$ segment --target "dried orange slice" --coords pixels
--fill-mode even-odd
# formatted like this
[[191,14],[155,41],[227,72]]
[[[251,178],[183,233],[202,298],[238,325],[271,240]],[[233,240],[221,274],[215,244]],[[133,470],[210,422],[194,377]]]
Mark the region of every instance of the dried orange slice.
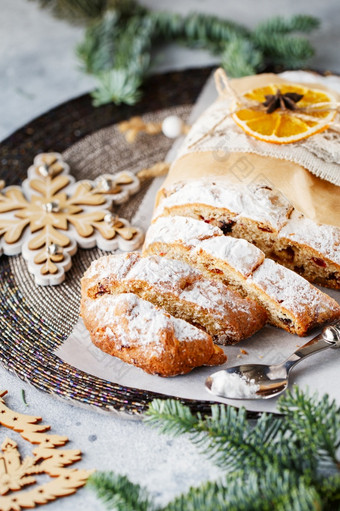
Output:
[[[231,116],[239,127],[248,134],[260,140],[278,144],[286,144],[304,139],[327,128],[337,114],[330,106],[336,102],[336,98],[329,93],[322,90],[309,88],[295,84],[279,83],[281,84],[269,84],[264,87],[253,89],[240,96],[241,102],[237,102],[234,106],[241,108]],[[268,113],[262,104],[268,100],[267,96],[274,96],[278,91],[283,95],[302,95],[301,99],[296,103],[296,109],[277,108],[274,112]],[[246,106],[242,108],[243,98]]]

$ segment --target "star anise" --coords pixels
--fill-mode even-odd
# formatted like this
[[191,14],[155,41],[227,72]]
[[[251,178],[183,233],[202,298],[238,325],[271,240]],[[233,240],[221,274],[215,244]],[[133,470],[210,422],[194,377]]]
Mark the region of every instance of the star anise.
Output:
[[261,104],[267,107],[266,113],[270,114],[271,113],[278,109],[287,110],[285,109],[292,110],[296,110],[296,103],[302,99],[303,95],[298,93],[290,92],[284,94],[278,89],[275,95],[265,95],[266,100]]

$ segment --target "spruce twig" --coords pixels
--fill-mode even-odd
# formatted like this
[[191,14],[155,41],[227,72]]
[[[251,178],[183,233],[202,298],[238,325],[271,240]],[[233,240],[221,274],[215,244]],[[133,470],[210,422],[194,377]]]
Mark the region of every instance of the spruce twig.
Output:
[[146,422],[152,426],[158,428],[161,432],[175,435],[184,434],[189,434],[191,441],[197,445],[202,454],[209,454],[209,458],[226,471],[243,470],[245,462],[250,469],[262,471],[270,464],[283,469],[291,469],[312,472],[315,468],[315,457],[309,442],[299,442],[298,449],[293,436],[294,431],[287,429],[287,425],[280,419],[263,414],[254,428],[246,420],[246,413],[244,409],[237,410],[231,407],[226,408],[218,405],[211,406],[211,418],[192,415],[189,409],[177,401],[173,400],[154,400],[147,413]]
[[335,401],[331,401],[327,395],[320,399],[317,394],[311,395],[307,401],[304,393],[296,387],[293,393],[288,393],[279,403],[278,407],[280,412],[284,414],[289,421],[290,427],[292,432],[299,441],[311,446],[311,450],[318,455],[320,462],[328,466],[332,464],[336,467],[340,468],[337,452],[340,446],[340,408],[337,407]]
[[195,13],[184,16],[167,12],[155,12],[141,6],[134,0],[95,0],[91,2],[84,0],[38,0],[43,7],[47,7],[60,16],[79,20],[88,25],[84,40],[78,47],[78,55],[86,71],[95,75],[99,85],[93,95],[95,105],[111,102],[133,104],[141,98],[140,87],[153,63],[155,44],[175,43],[193,48],[203,48],[220,57],[222,65],[230,77],[237,77],[257,73],[269,66],[275,69],[304,67],[314,54],[314,49],[303,34],[308,34],[319,26],[319,21],[314,17],[303,15],[296,15],[289,18],[277,17],[262,22],[252,31],[237,23],[210,15]]
[[263,22],[259,23],[255,31],[268,34],[288,34],[294,32],[299,32],[308,33],[320,27],[320,21],[316,18],[311,16],[305,15],[294,15],[289,18],[284,18],[281,16],[277,16]]
[[55,0],[35,0],[38,1],[41,7],[49,9],[55,16],[62,19],[66,19],[73,23],[82,24],[87,24],[92,22],[93,20],[98,19],[102,16],[109,10],[115,9],[128,14],[132,12],[134,13],[138,10],[143,13],[143,8],[141,8],[135,0]]
[[221,56],[221,65],[225,70],[228,76],[235,77],[251,75],[263,69],[265,65],[265,61],[263,53],[259,50],[249,38],[246,38],[237,36],[230,39],[230,41],[225,46]]
[[280,472],[269,466],[264,472],[251,471],[241,476],[237,474],[231,474],[227,479],[214,482],[209,482],[197,488],[191,488],[188,493],[180,496],[166,506],[162,511],[203,511],[232,510],[270,511],[274,510],[287,511],[309,511],[321,509],[321,499],[315,488],[308,485],[304,478],[297,479],[295,474],[288,471]]
[[87,483],[88,486],[96,490],[98,498],[103,501],[107,509],[111,509],[117,511],[153,511],[155,508],[154,503],[147,493],[147,491],[138,484],[131,483],[126,476],[117,475],[112,472],[96,472],[90,476]]
[[246,419],[245,409],[238,410],[220,405],[212,406],[210,416],[195,415],[177,400],[153,400],[145,422],[165,433],[175,435],[187,434],[192,442],[207,456],[225,470],[225,474],[217,481],[209,481],[197,488],[193,488],[176,498],[164,507],[156,507],[151,497],[137,485],[132,484],[125,476],[117,476],[111,473],[93,476],[92,485],[111,505],[110,509],[129,510],[133,504],[135,510],[170,511],[215,511],[228,509],[235,510],[269,511],[273,509],[281,511],[318,511],[322,509],[332,511],[340,509],[340,467],[336,452],[339,446],[340,422],[340,409],[326,395],[319,399],[317,395],[309,396],[296,388],[279,399],[280,418],[264,414],[253,427]]
[[115,41],[112,35],[118,28],[121,19],[117,11],[110,11],[105,14],[103,18],[92,25],[87,30],[83,42],[79,44],[76,51],[79,59],[81,60],[84,70],[88,73],[93,74],[97,74],[106,70],[110,70],[114,66],[115,45]]
[[112,102],[116,103],[118,105],[122,103],[132,105],[139,101],[142,94],[140,90],[142,83],[142,79],[140,76],[123,69],[114,69],[98,74],[98,85],[96,89],[92,94],[94,106],[98,106]]
[[301,37],[293,36],[287,36],[280,34],[273,34],[270,36],[265,33],[260,32],[255,35],[254,40],[258,48],[262,51],[267,63],[276,66],[293,69],[303,67],[310,58],[314,56],[314,50],[309,41]]

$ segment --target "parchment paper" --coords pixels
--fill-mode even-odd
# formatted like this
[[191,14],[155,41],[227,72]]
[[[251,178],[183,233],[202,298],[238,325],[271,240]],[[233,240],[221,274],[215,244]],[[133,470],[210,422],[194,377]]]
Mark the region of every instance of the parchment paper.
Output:
[[[236,345],[224,348],[229,360],[224,366],[201,368],[196,369],[187,375],[170,378],[164,378],[149,375],[137,368],[104,353],[93,345],[82,321],[78,320],[69,338],[55,352],[62,360],[79,369],[103,379],[126,386],[162,393],[171,396],[201,400],[213,400],[238,406],[245,406],[248,410],[275,411],[276,400],[228,400],[212,396],[204,387],[205,378],[212,373],[221,369],[244,363],[278,363],[284,360],[299,347],[318,334],[320,330],[314,332],[308,337],[300,338],[268,325],[251,338]],[[312,391],[318,391],[321,395],[326,392],[340,404],[340,350],[327,349],[299,363],[291,375],[291,383],[303,388],[308,387]],[[156,178],[150,187],[132,223],[146,229],[149,224],[156,194],[163,180],[162,178]],[[200,114],[214,99],[216,95],[212,79],[210,77],[190,115],[192,123]],[[168,156],[168,161],[172,160],[181,142],[177,140]],[[340,292],[321,289],[336,299],[340,304]],[[246,350],[248,354],[241,354],[241,349]]]

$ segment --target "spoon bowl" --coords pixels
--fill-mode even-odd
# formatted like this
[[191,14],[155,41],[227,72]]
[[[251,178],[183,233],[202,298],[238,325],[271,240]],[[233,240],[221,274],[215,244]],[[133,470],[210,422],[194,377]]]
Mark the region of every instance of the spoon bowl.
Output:
[[[222,397],[228,397],[228,399],[257,399],[261,398],[266,399],[276,396],[283,392],[288,386],[288,373],[286,377],[278,378],[270,378],[271,373],[270,369],[272,366],[257,364],[248,364],[234,367],[214,373],[207,378],[205,384],[206,388],[209,392]],[[235,374],[241,377],[246,384],[247,381],[251,382],[255,382],[259,387],[254,394],[247,397],[234,395],[226,396],[223,387],[215,386],[214,383],[218,377],[219,380],[225,376],[226,380],[229,374]]]
[[206,379],[205,386],[210,393],[229,399],[267,399],[275,397],[285,391],[288,386],[288,379],[290,370],[299,362],[304,358],[327,348],[340,348],[340,322],[335,324],[325,327],[321,333],[296,351],[286,360],[280,364],[267,365],[261,364],[244,364],[213,373]]

